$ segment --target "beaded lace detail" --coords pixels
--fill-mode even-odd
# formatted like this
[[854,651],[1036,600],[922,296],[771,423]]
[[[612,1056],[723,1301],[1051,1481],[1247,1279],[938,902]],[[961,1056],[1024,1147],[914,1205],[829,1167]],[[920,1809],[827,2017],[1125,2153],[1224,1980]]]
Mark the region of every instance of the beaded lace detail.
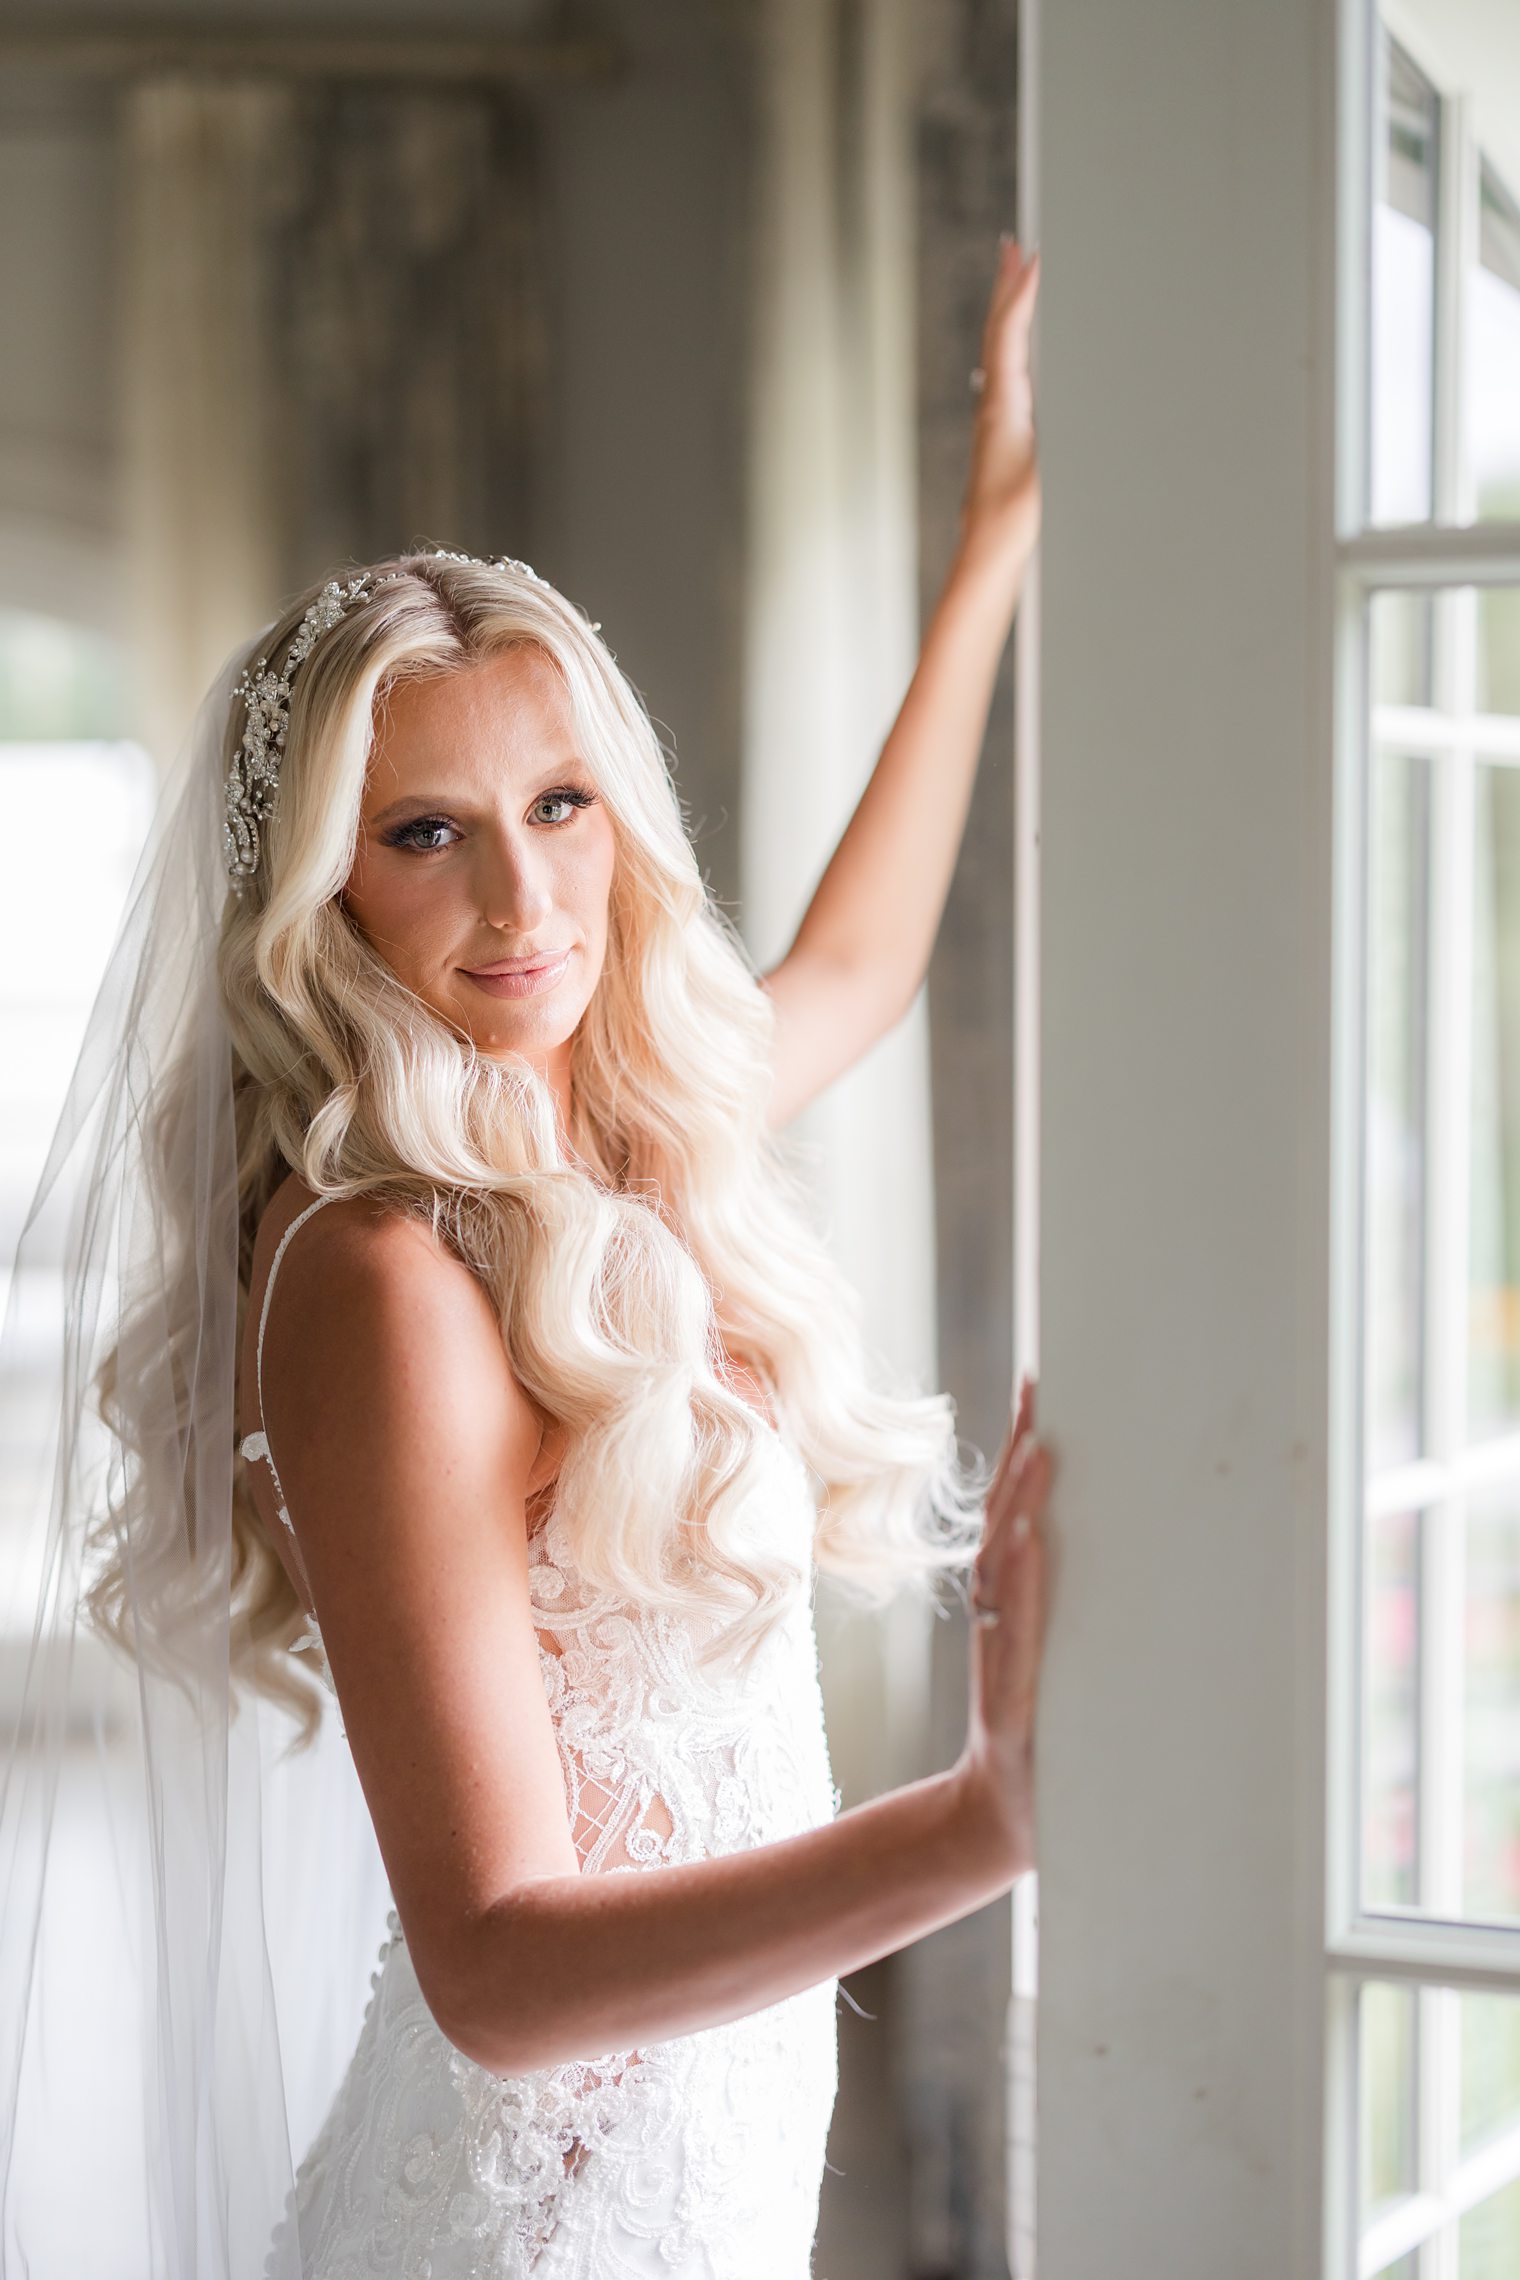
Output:
[[[447,2040],[426,2009],[395,1910],[391,1912],[354,2056],[306,2156],[265,2262],[272,2280],[619,2280],[808,2280],[828,2127],[837,2088],[835,1980],[719,2027],[503,2078],[482,2068]],[[780,1839],[831,1819],[840,1807],[828,1757],[812,1610],[813,1499],[805,1464],[780,1432],[768,1431],[768,1493],[755,1501],[758,1533],[798,1571],[795,1597],[746,1670],[700,1667],[695,1655],[713,1617],[675,1617],[597,1593],[577,1566],[553,1510],[529,1541],[529,1573],[540,1664],[564,1776],[568,1820],[583,1874],[618,1874],[724,1854]],[[308,1623],[315,1664],[333,1686],[316,1623]],[[260,1432],[244,1438],[243,1454],[272,1460]],[[287,1228],[281,1250],[314,1203]]]

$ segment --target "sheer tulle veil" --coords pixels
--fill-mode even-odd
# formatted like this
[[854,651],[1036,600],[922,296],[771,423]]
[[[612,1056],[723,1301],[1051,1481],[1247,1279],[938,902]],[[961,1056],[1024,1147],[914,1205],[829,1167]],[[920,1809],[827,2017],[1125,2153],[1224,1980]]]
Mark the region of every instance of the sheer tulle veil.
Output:
[[[7,1502],[0,1516],[5,1753],[0,1825],[0,2271],[36,2280],[299,2280],[303,2266],[288,2212],[294,2173],[353,2045],[390,1899],[374,1836],[334,1714],[311,1752],[290,1752],[291,1720],[228,1687],[240,1209],[230,1041],[219,1003],[216,950],[228,887],[222,852],[224,748],[234,682],[268,629],[222,665],[165,782],[10,1271],[0,1341],[0,1410]],[[96,1634],[81,1604],[104,1540],[123,1565],[125,1652]],[[113,1351],[131,1415],[106,1421],[96,1379]],[[58,877],[58,924],[67,924],[69,877]]]

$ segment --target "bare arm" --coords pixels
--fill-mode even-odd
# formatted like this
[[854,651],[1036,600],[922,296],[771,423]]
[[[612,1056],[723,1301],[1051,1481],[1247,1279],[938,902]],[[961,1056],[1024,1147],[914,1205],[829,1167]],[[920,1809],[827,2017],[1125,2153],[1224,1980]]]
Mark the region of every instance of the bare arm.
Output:
[[579,1874],[530,1613],[525,1492],[539,1438],[533,1411],[509,1370],[491,1308],[473,1278],[414,1227],[370,1223],[341,1203],[317,1215],[288,1254],[271,1308],[265,1355],[266,1416],[354,1756],[420,1986],[441,2030],[475,2061],[502,2073],[606,2053],[748,2013],[899,1946],[997,1896],[1033,1858],[1026,1792],[1028,1732],[1012,1758],[1005,1743],[1015,1712],[1032,1726],[1031,1660],[1038,1662],[1038,1556],[1010,1559],[1007,1520],[1015,1502],[1038,1514],[1049,1470],[1027,1431],[989,1496],[982,1588],[1008,1601],[1018,1620],[976,1637],[973,1717],[958,1765],[788,1840],[709,1860],[598,1878]]
[[779,1127],[907,1013],[926,973],[963,836],[996,676],[1038,533],[1039,503],[1027,344],[1038,278],[1037,257],[1022,266],[1015,245],[1000,270],[987,320],[983,351],[987,380],[980,406],[959,546],[924,636],[917,666],[889,736],[785,956],[763,981],[778,1009],[770,1122]]
[[625,1875],[523,1883],[476,1928],[474,1956],[452,2010],[451,2039],[484,2066],[503,2074],[637,2046],[735,2019],[872,1961],[1006,1893],[1020,1867],[998,1844],[964,1770],[953,1769],[880,1796],[802,1834],[732,1854]]
[[884,1955],[1002,1895],[1035,1860],[1033,1747],[1047,1592],[1042,1516],[1053,1472],[1051,1454],[1034,1437],[1034,1387],[1026,1381],[987,1499],[987,1529],[974,1576],[973,1602],[1003,1609],[997,1625],[972,1632],[971,1706],[966,1743],[954,1767],[865,1803],[804,1834],[732,1855],[625,1876],[523,1884],[480,1926],[480,1948],[452,2034],[482,2065],[503,2072],[621,2049],[735,2019]]

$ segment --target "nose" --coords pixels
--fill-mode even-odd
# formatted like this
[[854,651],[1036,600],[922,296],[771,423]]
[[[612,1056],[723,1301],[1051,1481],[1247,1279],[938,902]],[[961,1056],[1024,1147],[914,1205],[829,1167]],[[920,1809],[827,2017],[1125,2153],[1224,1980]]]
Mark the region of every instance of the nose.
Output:
[[545,852],[530,840],[503,833],[493,842],[491,852],[485,857],[479,883],[482,914],[490,926],[520,939],[531,936],[552,911],[553,901]]

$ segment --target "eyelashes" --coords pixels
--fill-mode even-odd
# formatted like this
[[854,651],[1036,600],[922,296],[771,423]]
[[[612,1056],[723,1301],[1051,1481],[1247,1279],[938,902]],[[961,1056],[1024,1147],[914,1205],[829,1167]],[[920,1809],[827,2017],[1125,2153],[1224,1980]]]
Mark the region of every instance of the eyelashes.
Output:
[[[456,828],[447,816],[440,814],[426,814],[393,826],[382,835],[382,844],[422,854],[445,851],[443,844],[421,844],[416,835]],[[541,795],[533,804],[535,809],[557,803],[568,803],[573,813],[540,827],[549,830],[562,829],[573,820],[574,812],[596,803],[598,795],[579,786],[561,786]]]

